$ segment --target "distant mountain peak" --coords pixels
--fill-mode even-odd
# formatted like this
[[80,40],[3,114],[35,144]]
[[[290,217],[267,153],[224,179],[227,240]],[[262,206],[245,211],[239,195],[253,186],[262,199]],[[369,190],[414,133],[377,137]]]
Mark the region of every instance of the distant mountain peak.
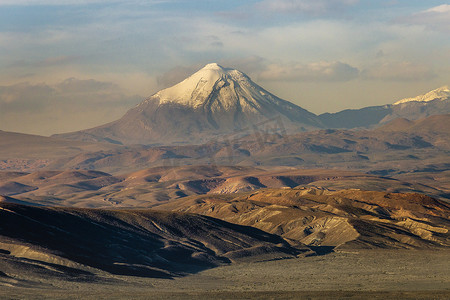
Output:
[[[253,86],[250,79],[243,73],[234,69],[225,68],[216,63],[210,63],[178,84],[160,91],[151,97],[159,99],[159,104],[173,103],[180,104],[196,108],[206,104],[206,102],[213,100],[221,99],[215,103],[211,103],[226,109],[228,109],[236,104],[236,100],[240,98],[237,94],[236,90],[238,86],[241,90],[244,86],[248,87]],[[252,94],[246,91],[248,95]]]
[[418,96],[410,98],[405,98],[394,103],[394,105],[397,105],[409,102],[427,102],[435,100],[445,100],[449,98],[450,96],[450,91],[449,86],[446,85],[439,88]]
[[269,122],[273,123],[264,125],[273,129],[282,131],[286,129],[303,130],[320,128],[324,126],[316,115],[292,103],[279,98],[264,89],[254,82],[245,74],[239,70],[223,67],[216,63],[209,63],[186,79],[171,87],[162,90],[154,94],[126,113],[121,119],[98,127],[77,132],[60,135],[60,137],[87,140],[96,140],[126,143],[197,143],[225,134],[233,134],[237,131],[248,130]]
[[208,69],[217,70],[222,70],[226,69],[224,68],[220,65],[216,63],[208,63],[210,64],[206,64],[201,70],[210,70]]

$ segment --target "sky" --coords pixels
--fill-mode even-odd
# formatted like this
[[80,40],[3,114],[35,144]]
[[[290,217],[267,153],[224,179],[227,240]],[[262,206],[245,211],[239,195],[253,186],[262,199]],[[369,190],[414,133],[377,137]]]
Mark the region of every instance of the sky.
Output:
[[393,103],[402,98],[416,96],[450,83],[450,2],[429,0],[271,0],[250,1],[170,0],[131,1],[78,0],[0,0],[0,130],[46,135],[78,130],[100,125],[119,118],[130,108],[159,90],[173,85],[209,63],[216,62],[225,67],[240,69],[265,89],[316,114]]

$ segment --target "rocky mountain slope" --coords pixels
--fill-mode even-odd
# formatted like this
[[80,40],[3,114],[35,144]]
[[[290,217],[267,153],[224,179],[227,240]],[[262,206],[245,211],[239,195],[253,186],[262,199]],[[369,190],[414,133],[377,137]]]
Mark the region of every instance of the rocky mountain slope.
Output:
[[382,106],[376,106],[359,109],[349,109],[334,113],[326,113],[319,115],[319,118],[327,128],[350,128],[373,127],[385,124],[398,118],[405,118],[409,120],[416,120],[439,114],[446,114],[450,113],[450,91],[447,85],[442,87],[416,97],[406,98],[398,101],[393,104],[389,104]]
[[450,89],[445,86],[415,97],[407,98],[386,105],[344,110],[336,113],[325,113],[318,116],[290,102],[280,99],[256,84],[246,75],[238,70],[225,68],[215,63],[211,63],[176,85],[157,92],[130,110],[119,120],[93,128],[75,132],[53,135],[57,137],[71,140],[92,141],[99,141],[117,144],[142,144],[146,145],[169,144],[193,144],[204,143],[227,135],[248,135],[252,133],[269,130],[275,133],[295,133],[323,128],[373,128],[387,123],[397,118],[405,118],[409,120],[415,120],[438,114],[450,114]]
[[302,130],[324,127],[319,119],[313,114],[292,103],[279,98],[257,85],[245,74],[237,70],[224,68],[213,63],[208,65],[178,84],[158,92],[127,112],[122,118],[114,122],[94,128],[55,136],[69,139],[95,141],[105,141],[129,144],[138,143],[142,144],[169,143],[194,143],[211,139],[221,134],[248,129],[254,126],[264,126],[264,122],[274,120],[275,124],[282,123],[277,130],[281,131],[291,128]]
[[443,101],[447,100],[450,96],[450,90],[448,86],[444,86],[426,93],[415,97],[405,98],[394,103],[394,105],[405,104],[405,103],[416,102],[422,102],[439,101]]

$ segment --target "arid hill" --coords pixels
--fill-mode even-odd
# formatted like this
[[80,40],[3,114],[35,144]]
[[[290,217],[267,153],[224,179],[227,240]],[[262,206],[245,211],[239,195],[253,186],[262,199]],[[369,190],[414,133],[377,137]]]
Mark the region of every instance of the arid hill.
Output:
[[[427,185],[373,175],[350,171],[314,169],[276,168],[265,169],[252,167],[199,165],[201,166],[156,167],[128,173],[113,175],[98,171],[79,170],[57,171],[39,171],[31,173],[19,172],[0,172],[0,195],[11,196],[26,202],[43,205],[58,206],[70,206],[90,208],[148,208],[155,207],[173,200],[192,195],[213,194],[232,194],[268,188],[293,188],[299,186],[321,186],[336,190],[351,188],[366,190],[398,192],[420,192],[436,196],[447,196],[447,187],[433,188],[432,178]],[[445,178],[438,180],[444,182]]]
[[[156,167],[174,167],[190,165],[208,165],[250,167],[273,167],[320,168],[358,171],[371,174],[395,177],[413,174],[418,181],[421,173],[436,173],[448,170],[450,165],[448,152],[450,148],[450,137],[447,131],[448,115],[441,115],[415,121],[399,120],[378,130],[322,130],[289,135],[275,134],[271,131],[261,132],[250,130],[219,138],[202,145],[168,146],[148,146],[138,145],[126,147],[112,144],[88,143],[9,133],[2,135],[0,153],[0,170],[32,172],[38,170],[97,170],[116,175]],[[437,182],[436,186],[448,186],[448,182]],[[426,180],[429,186],[435,186],[430,180]],[[423,180],[430,175],[424,174]],[[449,190],[440,194],[449,194]]]
[[330,191],[322,188],[289,188],[285,189],[266,189],[234,195],[209,195],[184,198],[159,207],[169,210],[203,214],[238,224],[252,226],[283,237],[293,242],[298,242],[312,246],[324,246],[346,248],[429,248],[450,247],[450,205],[427,196],[413,193],[393,193],[353,190]]
[[410,120],[403,118],[399,118],[392,121],[376,129],[377,131],[400,132],[405,132],[419,134],[450,134],[450,126],[447,124],[450,124],[450,114],[446,114],[442,115],[434,115],[423,119],[415,120]]
[[0,254],[3,266],[0,275],[0,282],[14,279],[7,272],[17,272],[17,268],[31,270],[45,274],[51,273],[63,276],[91,280],[95,279],[96,270],[122,275],[163,278],[185,275],[191,273],[240,260],[254,260],[295,257],[303,253],[314,253],[306,247],[299,245],[295,248],[291,246],[279,236],[270,234],[257,229],[233,224],[210,217],[184,213],[155,211],[151,210],[102,210],[24,206],[3,200],[0,204]]
[[2,131],[0,129],[0,170],[33,171],[48,167],[54,160],[69,156],[73,156],[86,152],[95,152],[103,150],[111,150],[118,146],[110,143],[94,143],[75,141],[69,141],[61,139],[46,137],[42,136]]
[[[434,116],[416,121],[414,127],[392,125],[376,130],[323,130],[286,135],[249,131],[244,136],[237,134],[214,140],[202,145],[168,146],[149,147],[145,146],[133,146],[93,152],[85,152],[55,160],[47,166],[52,169],[93,169],[113,173],[137,170],[155,166],[203,165],[207,164],[249,166],[289,166],[305,168],[329,168],[353,170],[391,176],[407,172],[437,171],[448,170],[450,143],[449,134],[446,130],[446,116]],[[389,130],[389,128],[400,128],[400,130]],[[394,122],[408,122],[403,119]]]

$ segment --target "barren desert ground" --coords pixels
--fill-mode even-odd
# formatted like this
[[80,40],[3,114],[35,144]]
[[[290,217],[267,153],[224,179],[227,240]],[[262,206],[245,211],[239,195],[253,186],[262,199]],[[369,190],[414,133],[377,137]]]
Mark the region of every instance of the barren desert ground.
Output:
[[450,252],[430,250],[349,250],[339,251],[324,256],[246,263],[242,263],[210,269],[193,275],[172,279],[151,279],[135,277],[116,276],[105,273],[100,275],[105,279],[98,282],[61,281],[50,279],[45,276],[35,280],[40,282],[40,286],[23,288],[2,286],[1,299],[49,299],[71,299],[75,298],[94,299],[249,299],[394,299],[448,299],[450,295]]

